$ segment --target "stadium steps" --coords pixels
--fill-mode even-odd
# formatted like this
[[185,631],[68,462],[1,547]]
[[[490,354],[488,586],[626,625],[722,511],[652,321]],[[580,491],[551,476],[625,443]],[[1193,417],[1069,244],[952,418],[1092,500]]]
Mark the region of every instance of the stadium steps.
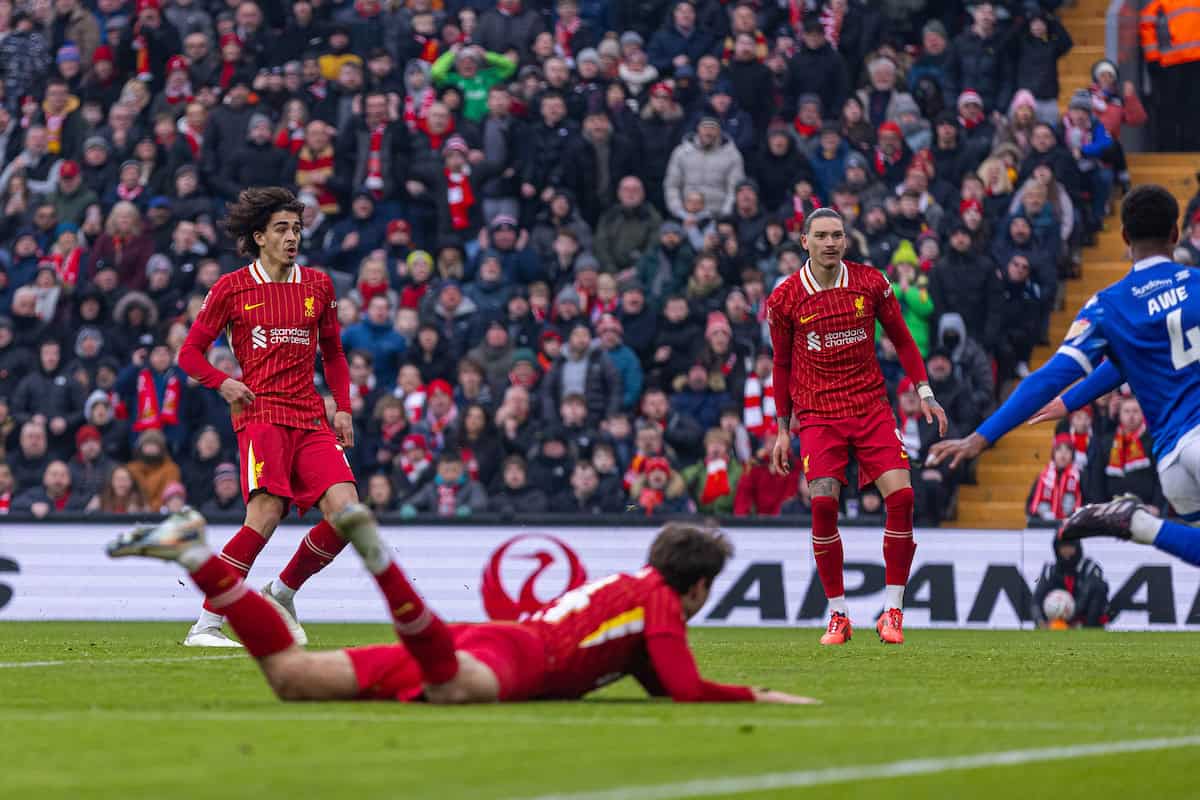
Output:
[[[1025,525],[1024,505],[1030,486],[1049,458],[1054,425],[1043,424],[1036,426],[1024,426],[1013,431],[981,458],[976,468],[977,485],[960,487],[957,518],[952,524],[963,527],[994,528],[1019,528]],[[1052,355],[1078,309],[1092,294],[1119,279],[1128,271],[1129,265],[1116,216],[1106,221],[1107,229],[1098,235],[1096,245],[1085,250],[1082,277],[1067,282],[1065,290],[1065,308],[1052,314],[1049,339],[1055,345],[1036,348],[1030,366],[1040,366]],[[1200,169],[1200,154],[1184,153],[1131,154],[1129,158],[1133,183],[1160,183],[1173,191],[1183,209],[1197,188],[1195,173]],[[1077,13],[1089,0],[1081,0],[1080,5],[1068,13]],[[1068,23],[1074,37],[1076,27]]]

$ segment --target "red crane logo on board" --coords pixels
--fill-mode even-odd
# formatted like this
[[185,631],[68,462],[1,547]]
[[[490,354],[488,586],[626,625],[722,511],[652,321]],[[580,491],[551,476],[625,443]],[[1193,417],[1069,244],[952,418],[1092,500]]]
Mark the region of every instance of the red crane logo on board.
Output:
[[[545,534],[521,534],[507,540],[494,551],[483,571],[481,593],[485,612],[491,620],[514,621],[527,617],[587,581],[586,569],[573,549],[557,537]],[[514,599],[506,585],[515,586],[521,575],[525,575]],[[538,594],[539,586],[544,594]]]

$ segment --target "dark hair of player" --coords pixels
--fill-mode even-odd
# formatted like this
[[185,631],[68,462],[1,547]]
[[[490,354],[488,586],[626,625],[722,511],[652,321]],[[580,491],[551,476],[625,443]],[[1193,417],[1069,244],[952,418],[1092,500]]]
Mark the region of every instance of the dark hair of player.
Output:
[[224,226],[229,235],[236,241],[240,253],[244,256],[257,258],[260,252],[259,246],[254,239],[254,233],[265,232],[272,216],[279,212],[292,212],[298,215],[303,214],[304,206],[288,189],[280,187],[252,187],[241,191],[236,202],[228,206],[226,219]]
[[815,210],[805,218],[804,222],[803,233],[807,236],[811,229],[812,224],[815,220],[822,219],[835,219],[844,224],[844,220],[841,214],[837,211],[831,208],[826,207]]
[[727,559],[733,555],[733,548],[728,539],[718,532],[683,523],[667,523],[657,536],[650,549],[648,563],[658,571],[670,587],[681,594],[685,593],[701,579],[709,585],[722,570]]
[[1165,188],[1156,184],[1142,184],[1133,189],[1124,197],[1121,208],[1121,221],[1129,243],[1145,242],[1168,243],[1179,218],[1179,206],[1173,195]]

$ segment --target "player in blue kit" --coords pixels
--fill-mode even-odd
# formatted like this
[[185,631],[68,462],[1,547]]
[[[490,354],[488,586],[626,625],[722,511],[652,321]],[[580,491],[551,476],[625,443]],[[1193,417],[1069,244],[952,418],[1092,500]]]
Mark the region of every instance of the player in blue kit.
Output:
[[[1041,368],[1024,380],[1010,398],[968,437],[933,444],[928,464],[935,465],[950,457],[952,467],[975,456],[1039,410],[1036,420],[1056,419],[1127,381],[1141,404],[1154,445],[1160,479],[1166,497],[1184,522],[1200,525],[1200,271],[1172,262],[1171,255],[1179,237],[1177,201],[1164,187],[1144,184],[1127,194],[1121,206],[1122,233],[1134,262],[1130,274],[1092,297],[1080,311],[1056,354]],[[1058,537],[1067,540],[1107,535],[1152,545],[1193,565],[1200,565],[1200,532],[1186,524],[1158,519],[1133,497],[1124,496],[1107,503],[1087,505],[1068,518]],[[1087,379],[1050,404],[1065,388],[1086,375]]]

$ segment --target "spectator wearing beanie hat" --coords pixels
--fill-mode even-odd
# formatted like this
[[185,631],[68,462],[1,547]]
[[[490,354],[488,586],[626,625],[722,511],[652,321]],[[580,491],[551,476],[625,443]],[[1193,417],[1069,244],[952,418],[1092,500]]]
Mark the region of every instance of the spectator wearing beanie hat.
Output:
[[225,462],[217,466],[213,476],[213,497],[203,504],[199,509],[206,517],[219,516],[233,517],[245,513],[245,505],[242,499],[240,483],[237,466],[233,463]]
[[85,497],[90,497],[100,492],[108,478],[108,474],[116,464],[104,452],[101,432],[93,425],[85,424],[78,429],[75,435],[76,451],[69,464],[72,489]]
[[109,109],[117,102],[121,93],[122,85],[118,77],[113,49],[107,44],[99,44],[92,53],[90,60],[83,62],[91,66],[81,81],[79,96],[82,103],[94,102],[102,109]]
[[177,481],[170,484],[163,490],[161,513],[167,514],[179,512],[188,502],[187,491],[183,484]]

